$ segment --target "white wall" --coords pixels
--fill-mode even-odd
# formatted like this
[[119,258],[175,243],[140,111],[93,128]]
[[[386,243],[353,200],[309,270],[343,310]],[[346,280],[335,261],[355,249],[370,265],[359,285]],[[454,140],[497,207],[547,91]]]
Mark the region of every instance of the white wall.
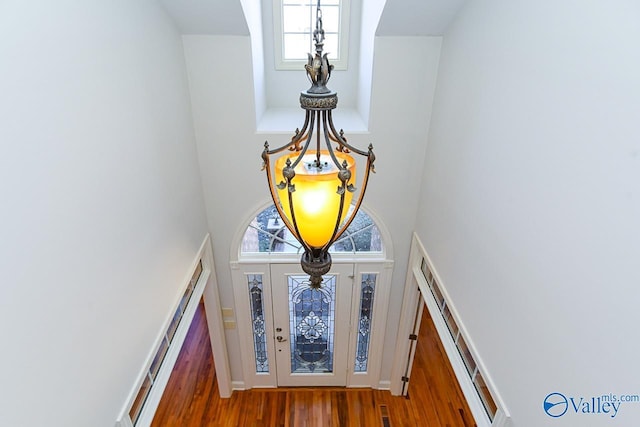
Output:
[[[254,98],[252,80],[251,49],[249,37],[215,36],[183,36],[192,98],[192,106],[210,228],[213,238],[214,256],[223,307],[234,307],[229,261],[238,255],[230,253],[234,236],[256,210],[271,199],[260,159],[264,141],[268,140],[273,147],[282,145],[289,140],[294,130],[288,135],[255,133]],[[392,279],[395,290],[403,287],[412,229],[417,209],[417,198],[411,196],[418,192],[425,147],[424,138],[428,128],[428,120],[434,88],[440,45],[440,38],[412,37],[390,37],[376,40],[371,117],[371,133],[351,135],[345,126],[345,132],[351,144],[364,148],[371,142],[375,148],[377,173],[370,178],[365,204],[386,224],[392,236],[396,264]],[[389,379],[395,343],[395,333],[402,296],[402,292],[392,292],[382,375],[384,381]],[[242,377],[237,330],[226,330],[233,381],[242,381]],[[304,113],[300,110],[299,126],[303,123]],[[336,118],[336,125],[341,128],[341,124]]]
[[243,11],[250,33],[252,49],[253,82],[255,94],[255,110],[256,122],[258,122],[264,113],[267,107],[265,80],[265,55],[262,48],[264,35],[262,25],[262,9],[261,2],[250,0],[241,0]]
[[359,56],[359,69],[357,82],[358,86],[357,108],[365,122],[368,124],[371,105],[371,100],[372,74],[374,54],[376,29],[386,2],[386,0],[370,0],[362,3],[361,18],[361,28]]
[[638,325],[640,230],[640,83],[640,57],[638,53],[640,6],[636,2],[488,0],[468,3],[444,37],[435,103],[429,139],[417,229],[479,353],[512,414],[515,427],[533,427],[548,425],[567,426],[639,425],[640,403],[623,404],[614,422],[608,414],[590,415],[570,413],[553,420],[542,411],[543,398],[553,391],[575,398],[639,392]]
[[189,268],[207,232],[191,121],[181,39],[156,1],[4,1],[0,3],[0,192],[2,199],[0,230],[0,322],[2,329],[0,360],[0,426],[113,426],[158,333],[187,278]]
[[395,348],[397,330],[403,294],[400,290],[404,287],[412,233],[417,211],[421,172],[426,147],[424,136],[428,130],[439,59],[441,41],[440,37],[376,37],[375,43],[370,118],[370,135],[357,135],[358,146],[366,146],[370,141],[374,146],[377,173],[371,177],[365,201],[380,217],[388,228],[393,240],[395,261],[382,368],[382,379],[389,379]]
[[[260,169],[262,161],[260,157],[265,139],[255,135],[255,116],[250,37],[226,36],[184,35],[183,41],[191,94],[193,117],[206,204],[209,228],[211,232],[215,264],[222,307],[234,307],[231,277],[229,267],[229,255],[232,238],[238,227],[257,206],[269,199],[268,188]],[[227,330],[227,342],[232,380],[242,381],[242,368],[236,330]]]

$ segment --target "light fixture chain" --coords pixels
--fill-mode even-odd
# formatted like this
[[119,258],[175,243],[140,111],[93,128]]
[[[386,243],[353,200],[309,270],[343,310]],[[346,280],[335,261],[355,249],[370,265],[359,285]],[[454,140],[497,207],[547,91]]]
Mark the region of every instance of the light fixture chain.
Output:
[[[316,21],[316,27],[313,34],[314,35],[314,39],[316,43],[316,50],[321,56],[322,50],[323,42],[325,38],[325,33],[322,26],[322,12],[320,6],[320,0],[318,0],[317,4]],[[320,44],[320,49],[318,52],[318,47]]]
[[[316,51],[308,54],[308,62],[304,67],[312,86],[300,95],[300,105],[305,111],[305,120],[301,129],[297,128],[289,143],[272,150],[266,142],[262,153],[263,167],[267,172],[270,192],[276,208],[286,227],[305,249],[300,262],[303,270],[310,275],[311,287],[320,288],[323,275],[329,272],[332,260],[328,250],[342,235],[354,220],[362,203],[370,173],[375,172],[373,148],[370,144],[367,150],[361,150],[349,145],[342,129],[338,133],[333,123],[332,112],[337,106],[338,98],[336,93],[326,87],[334,67],[329,62],[328,53],[323,53],[325,34],[320,0],[317,0],[316,29],[312,32]],[[366,157],[366,168],[362,178],[357,182],[361,186],[358,196],[354,195],[356,188],[352,182],[356,176],[356,162],[350,153]],[[278,153],[282,156],[275,162],[273,173],[269,157]],[[352,205],[352,197],[358,198]]]

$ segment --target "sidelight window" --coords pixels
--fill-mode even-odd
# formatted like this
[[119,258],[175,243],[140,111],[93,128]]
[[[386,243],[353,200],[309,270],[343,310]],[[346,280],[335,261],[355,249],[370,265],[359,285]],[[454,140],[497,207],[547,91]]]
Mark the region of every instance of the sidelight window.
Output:
[[255,360],[257,373],[268,373],[269,370],[264,313],[263,290],[263,280],[261,274],[249,274],[247,277],[249,292],[252,326]]
[[358,332],[356,350],[354,372],[366,372],[369,358],[369,346],[371,335],[371,329],[373,310],[373,305],[377,274],[363,274],[361,282],[361,291],[359,316],[357,332]]

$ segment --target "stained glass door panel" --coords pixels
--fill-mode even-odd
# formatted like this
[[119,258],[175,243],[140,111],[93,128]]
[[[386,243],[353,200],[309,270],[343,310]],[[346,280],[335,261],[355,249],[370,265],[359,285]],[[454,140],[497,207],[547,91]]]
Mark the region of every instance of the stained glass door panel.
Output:
[[276,355],[278,386],[307,386],[311,385],[342,386],[346,385],[352,286],[353,264],[337,264],[332,267],[331,272],[323,277],[323,283],[319,289],[315,289],[310,286],[309,277],[301,271],[299,265],[272,265],[271,269]]

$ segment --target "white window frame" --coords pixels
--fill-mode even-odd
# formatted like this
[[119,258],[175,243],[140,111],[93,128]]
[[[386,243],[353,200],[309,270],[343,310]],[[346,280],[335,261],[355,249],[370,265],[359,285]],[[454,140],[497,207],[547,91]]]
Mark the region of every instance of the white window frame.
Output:
[[[400,395],[406,392],[403,387],[403,376],[407,376],[406,368],[408,360],[414,360],[408,337],[414,330],[415,314],[419,304],[424,303],[433,321],[436,330],[459,385],[478,427],[506,427],[511,425],[511,416],[503,400],[478,353],[476,348],[458,314],[444,283],[434,267],[432,261],[415,232],[412,240],[400,319],[397,335],[396,349],[391,376],[391,395]],[[471,377],[480,374],[497,408],[492,420],[489,415]],[[470,375],[457,343],[462,337],[475,364],[475,371]],[[455,342],[442,312],[446,304],[449,308],[449,314],[458,327]],[[432,291],[433,283],[438,283],[438,301]],[[422,269],[423,262],[426,266],[431,278],[426,277]]]
[[[273,0],[273,17],[274,39],[274,57],[276,70],[301,70],[307,62],[306,60],[284,60],[283,14],[283,0]],[[337,59],[330,59],[330,64],[333,64],[335,70],[346,70],[348,67],[349,25],[350,13],[350,0],[340,0],[340,18],[338,34],[339,42],[339,50]],[[315,4],[315,0],[304,0],[310,2]],[[311,50],[309,53],[314,54]]]

